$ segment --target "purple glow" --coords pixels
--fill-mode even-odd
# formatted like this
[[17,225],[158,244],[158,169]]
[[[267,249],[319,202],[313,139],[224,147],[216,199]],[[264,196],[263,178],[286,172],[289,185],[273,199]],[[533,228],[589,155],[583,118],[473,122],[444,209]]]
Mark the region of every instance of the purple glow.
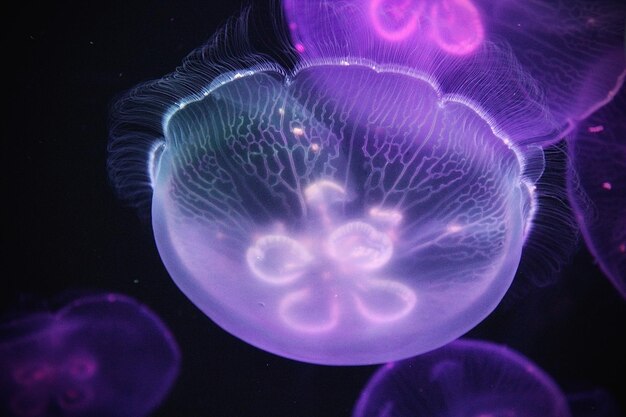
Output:
[[[454,55],[467,55],[473,53],[484,42],[484,28],[480,14],[474,5],[470,0],[370,0],[366,1],[353,2],[353,7],[363,8],[368,7],[369,12],[367,24],[371,25],[374,34],[385,42],[398,43],[403,43],[405,47],[412,48],[419,44],[426,45],[431,43],[446,53]],[[297,32],[297,24],[292,24],[292,31]]]
[[431,416],[447,417],[468,416],[478,416],[567,417],[571,415],[564,395],[550,377],[528,359],[506,347],[482,341],[457,340],[445,346],[410,359],[385,365],[376,372],[362,392],[353,412],[352,417]]
[[[302,46],[300,53],[304,59],[325,59],[330,56],[360,58],[383,64],[407,66],[435,77],[450,91],[454,90],[480,103],[493,114],[497,109],[518,107],[518,99],[541,102],[553,122],[549,124],[545,115],[534,116],[536,137],[523,139],[545,144],[556,141],[574,129],[577,123],[611,100],[626,77],[624,46],[624,24],[626,13],[622,2],[582,0],[569,1],[513,0],[502,1],[484,0],[349,0],[339,1],[301,0],[283,0],[284,8],[293,41]],[[482,93],[490,90],[488,98]]]
[[139,417],[148,415],[163,399],[177,376],[179,361],[178,348],[170,333],[153,313],[126,296],[109,294],[102,296],[85,297],[74,301],[55,313],[37,313],[0,325],[0,412],[9,417],[26,417],[67,416]]
[[424,10],[423,3],[409,0],[396,1],[380,0],[371,0],[369,3],[369,10],[371,23],[376,33],[385,40],[394,42],[399,41],[403,41],[420,29],[420,21],[423,17]]
[[[487,316],[504,294],[515,274],[533,201],[520,156],[477,109],[439,91],[437,86],[414,75],[341,64],[329,67],[310,66],[293,75],[288,87],[270,72],[258,72],[219,86],[204,99],[188,103],[168,119],[166,138],[169,144],[161,158],[158,176],[154,179],[153,220],[155,237],[163,261],[180,288],[219,325],[248,342],[280,355],[311,362],[333,364],[375,363],[430,350],[459,336]],[[235,130],[229,119],[253,116],[253,122]],[[259,141],[239,142],[237,137],[263,138]]]
[[573,136],[569,142],[569,152],[572,163],[572,170],[568,178],[569,195],[576,212],[586,244],[602,269],[622,296],[626,299],[626,92],[623,88],[613,102],[598,111],[580,125],[577,134]]
[[[571,11],[573,26],[580,24],[577,8],[560,9],[543,3],[499,2],[493,8],[478,0],[362,0],[330,2],[286,0],[284,4],[293,55],[278,63],[258,55],[245,31],[258,29],[244,17],[215,36],[216,41],[190,55],[174,76],[138,88],[119,103],[114,115],[110,162],[111,175],[122,195],[140,205],[136,196],[149,196],[155,241],[164,264],[181,290],[218,325],[247,342],[278,355],[308,362],[337,365],[371,364],[404,358],[432,350],[461,336],[492,312],[513,281],[528,237],[545,226],[532,223],[540,207],[538,195],[559,196],[545,176],[545,147],[562,138],[585,113],[605,102],[621,79],[623,55],[616,54],[624,39],[615,37],[615,18],[623,9],[585,9],[585,25],[561,28],[567,40],[588,35],[588,19],[602,20],[602,35],[592,47],[582,43],[588,62],[570,55],[555,65],[552,47],[537,47],[552,41],[550,29],[534,25],[539,12],[557,22]],[[566,82],[543,72],[579,63]],[[554,246],[541,247],[542,256],[550,257],[563,243],[555,239]],[[290,44],[282,32],[275,34],[278,46]]]
[[484,39],[484,29],[479,12],[470,0],[442,0],[434,2],[431,8],[431,36],[439,47],[450,54],[461,55],[469,54],[475,51],[482,43]]

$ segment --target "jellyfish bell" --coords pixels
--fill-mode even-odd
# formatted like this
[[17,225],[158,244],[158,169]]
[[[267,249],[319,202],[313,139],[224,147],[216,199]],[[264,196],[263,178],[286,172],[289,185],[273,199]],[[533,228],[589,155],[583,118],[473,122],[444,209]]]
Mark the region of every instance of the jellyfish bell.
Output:
[[[304,361],[336,365],[377,363],[417,354],[438,347],[469,330],[493,310],[509,286],[517,268],[534,201],[525,168],[533,164],[515,140],[522,129],[508,118],[501,124],[476,103],[456,93],[447,94],[431,76],[405,67],[378,65],[369,61],[329,58],[323,62],[301,60],[290,68],[268,61],[256,62],[256,66],[234,71],[229,56],[220,56],[211,47],[191,56],[182,70],[166,82],[142,87],[122,103],[112,145],[114,177],[123,176],[136,148],[129,125],[141,133],[159,124],[151,112],[138,119],[136,114],[183,85],[188,89],[198,81],[196,94],[180,98],[160,113],[162,131],[155,131],[158,154],[151,158],[152,216],[155,237],[162,259],[174,280],[193,302],[222,327],[251,344],[280,355]],[[513,108],[515,114],[541,112],[532,101]],[[215,39],[227,39],[247,24],[241,21]],[[230,72],[217,74],[216,67],[231,68]]]
[[385,364],[373,375],[360,395],[353,411],[352,417],[412,416],[471,417],[494,416],[559,417],[570,417],[571,413],[565,396],[550,376],[525,357],[507,347],[483,341],[459,339],[435,350],[406,360]]
[[569,198],[573,205],[586,244],[602,270],[621,295],[626,299],[626,89],[622,88],[613,101],[580,124],[576,132],[568,141],[568,153],[570,157],[570,170],[568,174],[568,184]]
[[179,361],[178,348],[167,328],[148,308],[125,296],[117,294],[91,295],[73,300],[55,312],[32,312],[10,320],[0,325],[0,409],[3,415],[14,417],[75,416],[103,417],[146,416],[163,400],[177,376]]
[[[626,8],[623,2],[584,0],[570,1],[566,7],[555,1],[415,0],[350,0],[334,2],[314,0],[285,0],[283,4],[290,33],[299,55],[308,59],[327,59],[330,55],[370,60],[381,66],[385,64],[408,66],[435,79],[446,92],[456,92],[480,105],[499,122],[518,145],[531,144],[522,152],[527,156],[535,145],[539,153],[546,150],[545,164],[526,163],[527,175],[533,177],[531,165],[536,165],[536,180],[533,184],[535,221],[528,224],[527,237],[520,276],[515,289],[524,292],[536,285],[544,286],[558,279],[560,271],[577,248],[578,227],[573,211],[582,211],[569,205],[583,204],[589,211],[586,216],[592,215],[593,205],[569,199],[567,187],[561,180],[565,178],[563,140],[567,136],[572,147],[588,117],[616,98],[626,77],[626,50],[624,35]],[[611,148],[603,145],[594,151],[599,160],[606,157],[597,150]],[[625,227],[614,222],[616,234],[622,234]],[[446,27],[445,21],[456,22]],[[621,240],[615,235],[611,241]]]
[[[510,76],[510,83],[531,83],[523,87],[524,100],[538,100],[543,104],[556,125],[554,131],[538,135],[533,140],[544,144],[556,142],[576,128],[577,123],[611,101],[626,77],[626,57],[624,41],[624,25],[626,9],[622,3],[609,0],[578,0],[569,2],[565,8],[560,2],[537,0],[530,1],[514,0],[493,2],[489,0],[355,0],[333,1],[307,0],[284,0],[283,5],[291,37],[300,55],[309,58],[325,58],[339,50],[339,55],[366,58],[379,63],[406,65],[436,76],[440,82],[449,82],[448,89],[461,87],[465,96],[487,104],[492,112],[498,105],[511,106],[520,98],[515,90],[506,91],[507,86],[500,86],[500,93],[483,98],[480,88],[468,85],[473,83],[490,84],[490,79],[474,79],[482,73],[488,73],[491,77]],[[471,77],[460,77],[458,62]],[[523,76],[514,72],[515,65],[523,68]],[[534,118],[539,133],[542,119]]]
[[[424,10],[415,29],[431,33],[417,48],[408,48],[404,40],[377,45],[374,56],[323,37],[291,46],[281,23],[268,29],[268,19],[259,24],[249,12],[231,22],[204,47],[192,53],[176,73],[133,90],[114,107],[109,160],[110,176],[122,196],[137,202],[136,196],[150,195],[152,224],[159,253],[170,275],[185,294],[218,325],[247,342],[281,356],[314,363],[338,365],[374,364],[407,357],[435,349],[469,331],[495,308],[513,280],[536,209],[535,183],[545,166],[541,144],[560,127],[543,104],[533,84],[509,50],[483,40],[470,54],[448,53],[431,40],[435,15],[441,38],[469,43],[466,34],[444,30],[446,22],[479,20],[478,9],[468,0],[449,0]],[[402,15],[414,2],[399,0],[375,12],[387,29],[398,31],[409,22]],[[353,2],[325,2],[352,12]],[[280,58],[256,52],[258,41]],[[287,21],[289,29],[306,29],[306,22]],[[298,3],[309,18],[313,3]],[[268,37],[247,35],[272,30]]]

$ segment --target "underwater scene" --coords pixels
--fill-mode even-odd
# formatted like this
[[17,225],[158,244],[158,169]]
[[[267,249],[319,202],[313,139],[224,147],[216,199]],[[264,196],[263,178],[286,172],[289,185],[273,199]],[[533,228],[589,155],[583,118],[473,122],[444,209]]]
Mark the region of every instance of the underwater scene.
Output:
[[271,416],[302,417],[620,417],[626,409],[626,5],[610,0],[290,0],[147,2],[88,4],[73,1],[31,9],[18,5],[19,28],[9,38],[16,57],[17,92],[8,112],[7,265],[0,303],[0,414],[15,417]]

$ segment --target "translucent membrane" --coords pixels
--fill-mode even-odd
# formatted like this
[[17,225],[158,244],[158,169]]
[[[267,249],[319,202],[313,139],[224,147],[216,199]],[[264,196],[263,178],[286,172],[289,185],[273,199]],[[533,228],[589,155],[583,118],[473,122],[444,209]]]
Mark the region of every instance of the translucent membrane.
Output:
[[179,350],[170,333],[157,316],[144,306],[125,296],[113,294],[89,296],[74,301],[55,313],[37,313],[0,325],[0,409],[2,416],[23,417],[73,416],[78,417],[140,417],[148,415],[165,397],[177,376],[179,364]]
[[165,142],[154,183],[153,225],[160,254],[178,286],[210,317],[228,331],[257,346],[283,356],[316,363],[333,364],[377,363],[425,352],[460,336],[490,313],[510,285],[519,261],[532,198],[523,177],[520,156],[473,105],[458,96],[446,96],[429,80],[420,74],[340,63],[305,66],[287,80],[280,74],[262,71],[231,80],[174,112],[167,120]]
[[111,178],[121,196],[140,208],[150,207],[155,237],[161,257],[175,282],[200,309],[226,330],[252,344],[276,354],[308,362],[339,365],[380,363],[420,354],[454,340],[486,317],[502,298],[516,273],[524,244],[531,248],[527,271],[535,282],[546,283],[568,253],[571,226],[556,179],[547,174],[544,150],[575,130],[580,121],[610,101],[625,78],[623,26],[626,7],[607,1],[579,1],[563,3],[547,1],[425,0],[286,0],[261,23],[249,11],[217,33],[207,45],[193,52],[176,72],[160,80],[139,86],[118,102],[113,112],[109,164]]
[[515,416],[534,417],[570,417],[570,411],[564,395],[550,377],[528,359],[506,347],[487,342],[460,339],[434,351],[406,360],[384,365],[374,374],[361,394],[353,412],[352,417],[380,417],[401,416],[424,417],[511,417]]
[[608,105],[595,113],[580,125],[577,132],[568,143],[571,162],[571,170],[568,177],[569,196],[575,208],[577,217],[586,243],[603,271],[623,297],[626,298],[626,91],[622,88],[614,100]]

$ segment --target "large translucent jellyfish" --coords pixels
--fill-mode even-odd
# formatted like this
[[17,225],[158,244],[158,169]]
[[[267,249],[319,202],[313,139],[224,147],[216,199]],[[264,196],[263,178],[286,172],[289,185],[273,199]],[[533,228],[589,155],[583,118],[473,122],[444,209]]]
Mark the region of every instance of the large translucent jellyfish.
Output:
[[[626,18],[626,3],[609,0],[542,1],[438,0],[284,0],[290,34],[298,53],[307,58],[323,59],[339,50],[341,55],[372,59],[377,62],[407,65],[435,76],[446,89],[461,91],[463,95],[477,101],[501,122],[500,109],[512,109],[522,101],[536,100],[542,103],[553,124],[553,132],[542,116],[528,118],[528,114],[521,115],[534,124],[524,139],[545,148],[567,137],[572,145],[575,141],[590,142],[589,133],[581,133],[580,122],[615,98],[626,76],[626,63],[624,25]],[[546,175],[537,182],[538,206],[543,206],[527,242],[522,265],[522,275],[530,277],[535,284],[543,285],[550,282],[576,246],[575,226],[559,176],[561,168],[547,166]],[[617,258],[624,259],[619,253],[619,237],[607,237],[590,245],[592,251],[611,246],[598,256],[605,272],[618,287],[623,287],[625,266],[616,274]],[[604,135],[620,136],[619,125],[626,114],[615,104],[612,111],[596,116],[593,126],[604,125],[611,133],[590,132],[597,142]],[[613,139],[610,144],[594,146],[593,158],[619,160],[614,151],[620,139]],[[614,208],[620,207],[619,200],[624,198],[618,187],[611,193],[599,192],[615,202],[607,203]],[[592,206],[580,201],[572,201],[580,217],[585,206],[583,217],[593,216]],[[613,234],[624,236],[626,226],[613,222]],[[582,223],[585,239],[589,242],[588,224]],[[510,78],[510,84],[493,82],[500,77]],[[549,149],[557,165],[564,160]],[[474,88],[476,84],[491,85],[491,89]],[[507,111],[505,118],[515,117],[515,112]],[[612,257],[611,261],[603,261],[602,257]],[[521,67],[521,75],[513,70]],[[612,123],[608,120],[609,115],[616,120]]]
[[[363,21],[355,18],[338,30],[324,31],[326,20],[316,21],[312,11],[325,9],[303,1],[303,21],[321,24],[306,43],[290,45],[281,25],[256,24],[246,15],[232,22],[205,47],[191,54],[179,70],[162,80],[138,87],[118,103],[113,113],[109,172],[120,194],[140,206],[149,201],[155,238],[166,268],[183,292],[216,323],[245,341],[276,354],[308,362],[337,365],[378,363],[426,352],[459,337],[487,316],[501,300],[515,275],[537,205],[534,185],[545,167],[541,144],[552,142],[562,129],[562,121],[545,106],[539,87],[506,46],[487,42],[487,26],[452,32],[449,25],[434,26],[434,20],[482,23],[481,11],[466,0],[429,7],[431,40],[409,48],[390,34],[382,45],[372,35],[383,30],[373,23],[361,38],[344,37]],[[289,29],[307,28],[291,21]],[[351,8],[353,2],[332,2]],[[295,2],[285,3],[293,12]]]
[[487,342],[459,339],[441,348],[410,359],[384,365],[376,372],[360,395],[353,411],[353,417],[388,417],[397,416],[428,417],[511,417],[515,416],[534,417],[570,417],[571,413],[565,396],[550,376],[525,357],[507,347]]
[[78,298],[56,312],[38,312],[0,325],[0,414],[9,417],[46,417],[50,416],[99,417],[139,417],[148,415],[165,397],[178,374],[179,350],[169,331],[155,314],[146,307],[125,296],[114,294]]
[[577,212],[577,216],[588,247],[597,260],[599,265],[624,298],[626,298],[626,92],[623,88],[614,101],[594,114],[580,125],[577,133],[569,142],[569,150],[572,166],[568,180],[570,198]]

